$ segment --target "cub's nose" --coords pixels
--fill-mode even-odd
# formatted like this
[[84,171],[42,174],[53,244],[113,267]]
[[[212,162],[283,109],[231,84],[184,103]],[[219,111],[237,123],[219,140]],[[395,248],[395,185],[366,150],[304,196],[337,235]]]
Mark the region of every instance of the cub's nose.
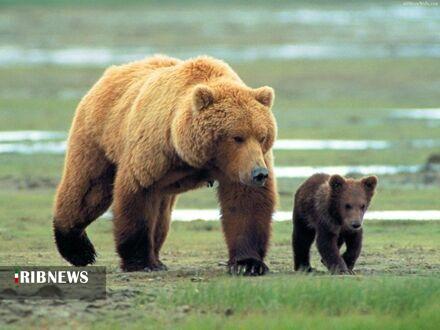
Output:
[[253,169],[251,174],[252,180],[252,184],[259,187],[264,186],[265,183],[269,175],[269,173],[267,169],[263,167],[257,167]]
[[362,226],[360,221],[352,221],[351,225],[353,229],[360,229],[361,227]]

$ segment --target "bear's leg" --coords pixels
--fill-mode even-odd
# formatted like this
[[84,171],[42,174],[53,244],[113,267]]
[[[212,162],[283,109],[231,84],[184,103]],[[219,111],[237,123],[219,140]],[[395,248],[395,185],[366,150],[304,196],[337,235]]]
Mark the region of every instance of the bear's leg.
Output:
[[340,256],[338,244],[338,235],[335,234],[324,228],[319,228],[317,231],[317,247],[322,259],[323,264],[327,267],[330,272],[334,274],[343,273],[349,273],[347,266],[343,258]]
[[292,240],[293,245],[294,261],[294,267],[295,271],[304,271],[308,272],[312,271],[310,263],[310,249],[313,242],[315,238],[315,230],[307,226],[304,220],[295,215],[294,218],[294,228]]
[[355,264],[359,256],[361,251],[362,245],[363,230],[361,228],[360,230],[353,232],[352,232],[345,234],[345,239],[347,248],[346,252],[342,256],[349,270],[353,270]]
[[264,275],[269,269],[263,261],[266,255],[270,236],[272,215],[274,211],[276,200],[273,173],[271,173],[269,179],[264,187],[250,187],[237,183],[228,181],[224,179],[219,181],[218,196],[221,204],[222,220],[223,229],[229,253],[229,270],[231,274],[239,274],[255,276],[258,275]]
[[83,266],[94,263],[96,254],[93,245],[89,240],[85,231],[86,227],[108,209],[112,200],[112,186],[114,178],[115,168],[105,157],[103,152],[97,148],[88,146],[84,142],[79,149],[74,147],[69,149],[63,178],[58,188],[55,200],[53,225],[56,244],[60,253],[67,261],[76,266]]
[[159,213],[155,228],[154,241],[154,247],[155,257],[160,269],[167,270],[167,268],[160,260],[159,256],[160,250],[167,236],[169,229],[171,219],[171,215],[174,204],[176,199],[176,195],[167,195],[162,198],[159,210]]
[[114,232],[116,248],[121,258],[121,268],[125,271],[151,271],[159,269],[154,253],[154,231],[160,204],[160,194],[153,194],[145,188],[144,188],[129,174],[122,170],[118,170],[115,181],[114,196]]

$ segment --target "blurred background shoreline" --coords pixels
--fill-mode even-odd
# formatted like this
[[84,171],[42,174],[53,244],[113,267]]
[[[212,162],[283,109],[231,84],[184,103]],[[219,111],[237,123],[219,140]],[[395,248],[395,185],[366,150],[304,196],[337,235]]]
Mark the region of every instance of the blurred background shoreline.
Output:
[[[184,58],[205,54],[224,59],[237,71],[250,86],[271,85],[277,93],[274,111],[279,127],[279,140],[274,151],[278,168],[282,211],[291,208],[291,196],[306,173],[322,169],[339,171],[343,174],[364,175],[376,170],[382,176],[381,187],[385,196],[377,209],[440,209],[440,200],[434,196],[440,193],[438,165],[440,142],[440,6],[394,2],[314,2],[218,2],[180,1],[150,2],[129,1],[123,5],[104,1],[93,2],[35,1],[13,3],[4,0],[0,6],[0,132],[17,134],[15,140],[0,140],[0,179],[6,190],[27,187],[53,189],[61,174],[65,144],[61,136],[40,140],[29,140],[25,131],[60,132],[66,134],[77,103],[102,73],[105,67],[139,59],[157,53]],[[200,203],[208,208],[216,208],[215,195],[202,190],[183,195],[178,207],[189,208]],[[404,189],[405,204],[391,198],[395,190]],[[350,141],[370,145],[360,148],[350,148]],[[377,142],[388,145],[377,149]]]

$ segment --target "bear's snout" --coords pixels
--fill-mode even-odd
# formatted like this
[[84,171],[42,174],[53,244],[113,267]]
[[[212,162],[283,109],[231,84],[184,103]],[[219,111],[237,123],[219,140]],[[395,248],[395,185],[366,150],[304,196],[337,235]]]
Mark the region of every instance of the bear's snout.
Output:
[[253,185],[260,187],[264,186],[268,178],[269,174],[267,168],[263,167],[256,167],[252,170],[251,174],[252,182]]
[[356,230],[360,229],[362,226],[362,221],[360,220],[355,220],[351,222],[351,227]]

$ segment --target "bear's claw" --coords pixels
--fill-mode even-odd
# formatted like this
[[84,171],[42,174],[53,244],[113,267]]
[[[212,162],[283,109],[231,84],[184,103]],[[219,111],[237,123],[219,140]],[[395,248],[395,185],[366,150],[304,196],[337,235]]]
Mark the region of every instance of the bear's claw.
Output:
[[248,276],[260,276],[266,274],[269,270],[268,266],[262,261],[252,258],[245,259],[239,260],[233,263],[229,264],[229,274],[234,275],[241,276],[239,275]]

